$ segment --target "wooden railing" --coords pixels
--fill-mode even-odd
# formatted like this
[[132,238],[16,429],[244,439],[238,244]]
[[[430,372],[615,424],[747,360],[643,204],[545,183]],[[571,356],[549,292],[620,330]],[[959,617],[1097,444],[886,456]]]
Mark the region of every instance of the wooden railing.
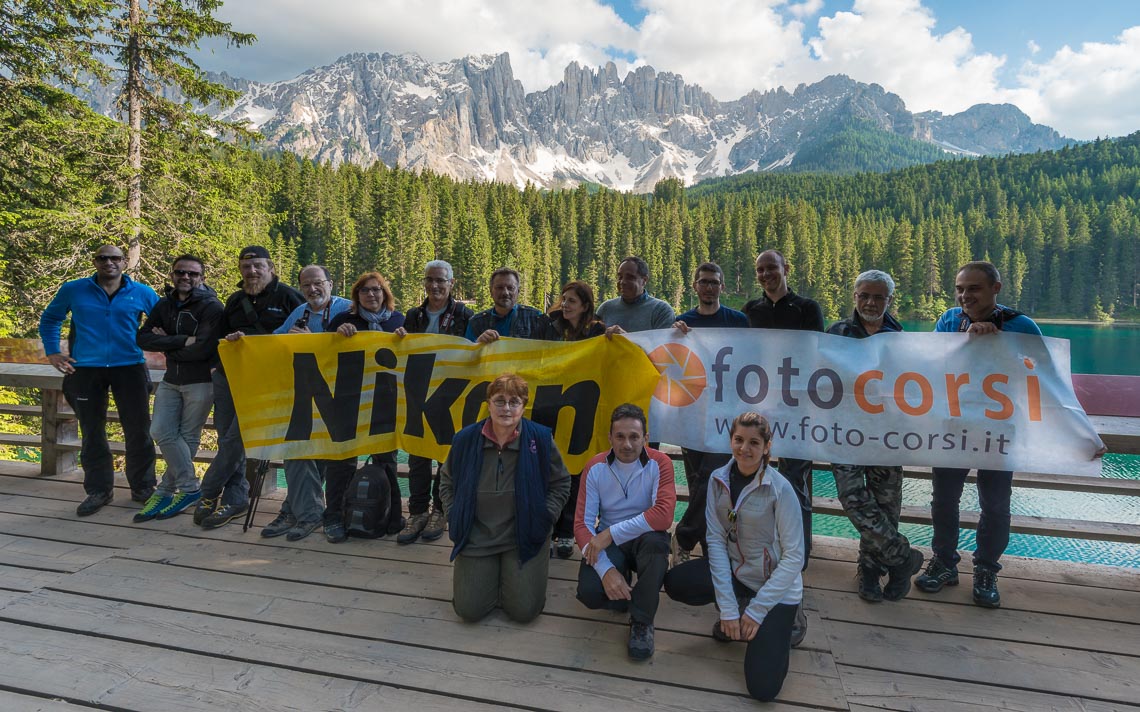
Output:
[[[40,472],[44,476],[64,475],[77,470],[76,455],[80,448],[76,418],[62,396],[62,375],[46,364],[0,363],[0,386],[39,390],[39,405],[18,405],[0,404],[0,414],[39,418],[42,424],[40,435],[0,433],[0,445],[41,449]],[[1111,453],[1140,455],[1140,377],[1103,377],[1081,376],[1074,379],[1078,395]],[[1140,522],[1124,523],[1023,516],[1013,516],[1012,532],[1140,544]],[[1084,477],[1061,474],[1014,473],[1014,487],[1026,489],[1039,489],[1110,495],[1140,496],[1140,480]],[[845,516],[836,498],[814,497],[812,506],[817,513]],[[908,506],[902,509],[903,522],[930,524],[929,508]],[[930,468],[907,467],[904,471],[909,478],[931,479]],[[968,528],[976,528],[977,514],[963,511],[961,525]],[[213,451],[199,451],[196,460],[208,463],[213,457]],[[123,454],[123,443],[111,442],[112,453]],[[156,383],[161,379],[162,371],[152,371],[152,380]],[[674,458],[679,459],[679,448],[666,448]],[[679,486],[679,498],[687,501],[687,490]],[[816,470],[830,470],[829,464],[815,463]],[[108,420],[116,420],[119,416],[112,410]]]

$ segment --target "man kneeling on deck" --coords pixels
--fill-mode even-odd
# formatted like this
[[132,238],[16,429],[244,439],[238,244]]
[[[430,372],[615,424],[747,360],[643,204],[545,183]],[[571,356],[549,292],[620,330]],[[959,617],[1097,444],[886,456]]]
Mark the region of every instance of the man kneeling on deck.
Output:
[[[676,499],[673,466],[669,457],[658,451],[646,447],[646,417],[642,409],[632,404],[622,404],[612,412],[609,438],[611,449],[594,457],[583,470],[574,526],[575,538],[583,554],[576,597],[590,609],[606,608],[630,614],[629,657],[639,660],[649,659],[654,653],[654,621],[663,580],[667,570],[670,540],[668,529],[672,523]],[[632,572],[637,572],[637,582],[631,588],[630,581]]]

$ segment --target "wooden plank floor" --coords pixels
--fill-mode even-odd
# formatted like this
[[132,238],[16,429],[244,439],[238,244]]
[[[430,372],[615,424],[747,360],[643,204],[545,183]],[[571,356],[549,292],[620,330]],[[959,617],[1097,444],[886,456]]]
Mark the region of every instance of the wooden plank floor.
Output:
[[[657,652],[650,663],[634,663],[625,656],[626,620],[615,614],[588,611],[573,598],[578,562],[553,560],[547,608],[537,621],[523,627],[496,613],[480,624],[462,624],[450,608],[451,571],[444,542],[403,546],[384,540],[330,545],[318,534],[296,543],[263,539],[234,525],[207,532],[192,526],[188,516],[136,526],[125,486],[112,504],[88,519],[73,516],[84,491],[76,478],[40,479],[34,466],[0,462],[0,710],[454,710],[505,709],[548,710],[1130,710],[1140,712],[1140,572],[1130,569],[1010,558],[1001,578],[1004,608],[991,612],[970,604],[969,579],[935,597],[914,592],[903,602],[868,605],[855,596],[853,541],[819,537],[806,578],[809,635],[791,655],[791,670],[778,702],[764,706],[747,697],[741,673],[744,645],[717,643],[707,636],[716,612],[663,601],[658,617]],[[277,503],[265,501],[258,523],[272,519]]]

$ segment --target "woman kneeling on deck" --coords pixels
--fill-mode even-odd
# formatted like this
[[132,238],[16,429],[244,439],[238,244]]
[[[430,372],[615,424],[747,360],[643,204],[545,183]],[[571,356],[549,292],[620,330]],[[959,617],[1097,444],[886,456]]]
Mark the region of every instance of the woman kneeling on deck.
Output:
[[441,471],[440,496],[448,521],[449,534],[453,542],[453,608],[460,617],[469,622],[479,621],[499,605],[511,620],[528,623],[539,615],[545,604],[549,562],[548,543],[553,525],[569,495],[570,477],[549,429],[522,417],[530,394],[526,381],[514,374],[502,374],[486,389],[490,417],[462,429],[454,436],[448,456]]
[[708,558],[693,559],[670,569],[663,584],[671,599],[690,605],[718,604],[720,619],[713,626],[713,637],[720,641],[748,641],[744,669],[748,693],[762,701],[770,701],[778,695],[788,671],[792,628],[803,594],[801,572],[804,556],[801,510],[792,485],[770,464],[771,429],[767,419],[755,412],[745,412],[734,419],[729,433],[733,460],[712,473],[708,484],[707,517]]

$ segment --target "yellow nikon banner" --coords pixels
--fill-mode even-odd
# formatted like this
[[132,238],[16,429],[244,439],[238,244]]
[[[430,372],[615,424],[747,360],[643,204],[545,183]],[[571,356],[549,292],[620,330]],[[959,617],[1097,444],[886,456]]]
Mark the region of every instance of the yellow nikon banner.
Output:
[[397,449],[439,460],[445,459],[452,437],[459,429],[486,416],[485,389],[497,375],[514,371],[527,381],[531,392],[524,416],[554,429],[555,439],[571,471],[579,471],[594,454],[608,448],[609,416],[616,405],[631,401],[646,410],[660,374],[639,346],[625,339],[595,338],[570,344],[505,338],[480,346],[457,337],[416,334],[402,338],[382,332],[360,332],[350,338],[335,334],[254,336],[220,344],[219,353],[229,380],[247,453],[251,457],[266,459],[344,458]]

